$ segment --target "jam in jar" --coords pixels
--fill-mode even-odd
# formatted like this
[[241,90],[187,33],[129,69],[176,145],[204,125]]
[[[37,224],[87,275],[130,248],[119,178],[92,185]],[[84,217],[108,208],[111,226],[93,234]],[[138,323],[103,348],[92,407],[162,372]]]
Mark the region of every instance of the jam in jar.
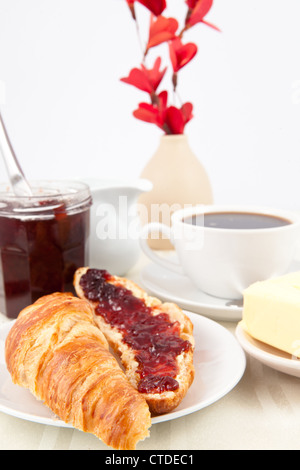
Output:
[[91,199],[89,187],[79,182],[44,182],[31,183],[33,196],[27,197],[19,197],[14,195],[8,185],[0,185],[0,311],[10,318],[16,318],[21,310],[35,301],[40,297],[55,292],[74,292],[73,283],[73,276],[76,269],[86,264],[88,253],[89,221]]

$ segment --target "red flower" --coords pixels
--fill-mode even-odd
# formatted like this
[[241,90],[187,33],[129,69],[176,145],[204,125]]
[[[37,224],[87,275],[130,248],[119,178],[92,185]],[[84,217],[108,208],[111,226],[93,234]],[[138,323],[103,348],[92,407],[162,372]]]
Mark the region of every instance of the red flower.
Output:
[[135,68],[131,70],[129,76],[120,80],[123,82],[132,85],[141,90],[149,93],[150,94],[154,93],[157,89],[168,67],[166,67],[160,72],[161,59],[159,56],[156,60],[152,69],[147,69],[142,63],[141,69]]
[[175,38],[175,34],[178,28],[178,21],[173,18],[166,18],[162,16],[158,16],[155,20],[152,15],[151,17],[148,43],[146,49],[146,54],[150,48],[154,47],[164,42],[171,40]]
[[185,126],[193,117],[192,113],[193,107],[191,103],[186,103],[179,109],[174,106],[170,106],[166,111],[165,120],[165,126],[169,129],[171,134],[183,134]]
[[193,107],[191,103],[186,103],[180,108],[173,106],[167,106],[168,93],[164,91],[158,95],[158,103],[154,105],[146,103],[140,103],[138,109],[133,112],[133,114],[136,118],[146,122],[155,124],[160,128],[164,130],[166,134],[183,134],[185,126],[192,118],[192,113]]
[[[197,23],[204,23],[213,28],[220,30],[204,19],[213,4],[213,0],[184,0],[188,8],[182,31],[178,32],[179,22],[174,18],[167,18],[161,15],[167,5],[167,0],[126,0],[133,17],[137,21],[135,10],[135,1],[139,2],[151,12],[148,40],[144,54],[144,59],[150,49],[166,42],[169,42],[169,55],[173,70],[172,80],[174,97],[177,86],[178,72],[194,58],[198,50],[196,44],[192,43],[182,44],[183,33]],[[133,114],[136,119],[155,124],[167,134],[183,134],[186,125],[193,117],[193,106],[189,101],[180,107],[168,104],[168,91],[163,91],[157,95],[157,90],[168,68],[160,69],[162,61],[159,56],[155,61],[152,68],[147,68],[144,61],[139,68],[133,68],[129,73],[128,77],[120,78],[123,82],[136,87],[150,95],[150,101],[139,103],[138,108],[134,110]],[[139,25],[137,25],[137,31],[139,36]]]
[[176,73],[187,64],[191,61],[196,54],[198,49],[194,43],[190,43],[183,45],[180,38],[176,38],[169,43],[169,48],[171,63],[172,61],[173,71]]
[[161,128],[163,124],[158,107],[155,106],[151,104],[142,102],[144,103],[139,103],[139,106],[137,110],[133,111],[133,115],[138,119],[146,122],[155,124]]
[[[186,0],[186,3],[190,9],[193,9],[195,7],[199,0]],[[129,1],[131,0],[126,0]]]
[[219,28],[203,19],[207,14],[211,8],[214,0],[185,0],[190,9],[187,16],[186,21],[186,29],[196,24],[201,22],[219,31]]
[[140,120],[151,123],[155,124],[159,127],[163,129],[164,122],[164,118],[167,102],[168,92],[164,91],[157,96],[157,103],[155,104],[143,103],[139,103],[139,108],[133,112],[134,117]]
[[136,20],[135,10],[134,5],[135,0],[126,0],[129,8],[131,12],[133,19]]
[[135,1],[137,1],[144,6],[149,10],[156,16],[159,16],[165,9],[167,5],[166,4],[166,0],[126,0],[130,10],[133,18],[136,20],[136,17],[134,5]]
[[136,0],[143,5],[149,10],[156,16],[159,16],[165,9],[167,5],[166,4],[166,0]]
[[[192,1],[188,3],[189,7],[193,10],[188,20],[188,25],[192,26],[197,23],[202,21],[207,14],[211,8],[213,3],[213,0],[199,0],[195,1]],[[194,5],[195,6],[191,6],[189,5]]]

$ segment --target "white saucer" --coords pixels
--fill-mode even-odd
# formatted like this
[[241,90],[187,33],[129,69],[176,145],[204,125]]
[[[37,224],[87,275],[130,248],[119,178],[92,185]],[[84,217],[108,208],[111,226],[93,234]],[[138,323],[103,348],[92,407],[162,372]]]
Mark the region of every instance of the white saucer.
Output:
[[153,263],[149,263],[141,272],[141,283],[146,290],[151,294],[157,296],[161,300],[169,302],[174,302],[182,308],[205,316],[214,320],[225,321],[239,321],[242,317],[242,301],[232,301],[211,296],[197,289],[186,276],[174,273]]
[[[216,322],[194,313],[185,312],[190,318],[194,326],[195,349],[194,354],[195,378],[191,387],[179,406],[172,412],[152,418],[152,424],[156,424],[181,417],[198,411],[212,404],[227,394],[237,385],[244,373],[246,362],[244,351],[233,334]],[[28,390],[13,384],[5,362],[5,342],[8,332],[15,321],[10,321],[0,325],[0,412],[8,414],[23,419],[39,423],[61,427],[73,427],[55,416],[42,402],[37,400]]]
[[300,360],[292,357],[291,355],[259,341],[253,338],[244,331],[240,324],[238,324],[235,331],[237,339],[244,350],[251,356],[268,366],[278,371],[300,378]]
[[[211,296],[197,289],[189,279],[183,275],[177,274],[154,263],[150,262],[141,272],[140,281],[144,288],[151,294],[158,297],[164,301],[174,302],[182,308],[200,314],[217,321],[240,321],[242,318],[243,304],[242,300],[238,301],[219,298]],[[289,272],[300,271],[300,259],[295,259],[290,267]]]

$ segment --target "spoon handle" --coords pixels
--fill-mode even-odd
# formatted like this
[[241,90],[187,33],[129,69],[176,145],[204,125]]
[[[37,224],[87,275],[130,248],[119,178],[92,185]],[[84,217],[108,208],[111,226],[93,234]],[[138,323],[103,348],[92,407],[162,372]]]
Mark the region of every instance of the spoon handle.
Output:
[[3,121],[2,117],[0,112],[0,150],[2,154],[8,172],[9,178],[13,188],[14,193],[18,196],[31,196],[32,194],[30,187],[26,179],[15,154]]

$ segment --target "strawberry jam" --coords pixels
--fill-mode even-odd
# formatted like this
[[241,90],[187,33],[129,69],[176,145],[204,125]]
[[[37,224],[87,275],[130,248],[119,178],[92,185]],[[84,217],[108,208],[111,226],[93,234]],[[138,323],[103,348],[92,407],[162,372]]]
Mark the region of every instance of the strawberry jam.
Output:
[[41,186],[31,185],[35,195],[28,197],[17,197],[10,191],[0,186],[0,311],[10,318],[16,318],[21,310],[25,307],[36,301],[39,297],[59,291],[68,291],[73,292],[73,278],[75,270],[85,264],[88,255],[89,215],[91,201],[89,188],[79,183],[42,182]]
[[124,342],[135,352],[135,357],[139,365],[138,371],[141,379],[138,386],[138,390],[143,393],[161,393],[165,391],[175,391],[180,386],[175,378],[178,372],[176,359],[178,355],[190,349],[191,345],[189,341],[184,341],[180,336],[180,327],[178,322],[171,322],[168,314],[164,313],[153,315],[153,309],[147,306],[144,300],[134,296],[131,291],[120,285],[114,285],[110,283],[111,275],[105,270],[90,269],[82,277],[80,283],[86,298],[91,301],[97,302],[95,313],[102,316],[106,322],[120,331]]

